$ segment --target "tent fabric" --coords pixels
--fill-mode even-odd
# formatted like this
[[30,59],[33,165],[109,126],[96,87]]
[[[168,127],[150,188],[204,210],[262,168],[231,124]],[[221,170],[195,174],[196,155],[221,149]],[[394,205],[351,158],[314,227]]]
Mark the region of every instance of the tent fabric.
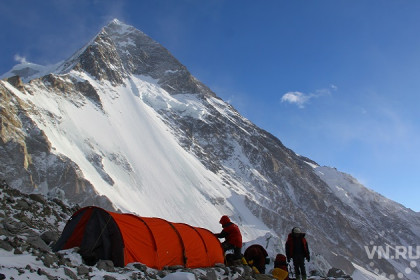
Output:
[[67,223],[59,239],[54,246],[52,250],[57,251],[76,247],[80,247],[79,252],[87,264],[93,265],[98,260],[112,260],[115,266],[121,267],[133,262],[140,262],[152,268],[161,269],[167,266],[179,265],[190,268],[209,267],[224,262],[223,251],[219,239],[213,233],[206,229],[192,226],[182,223],[173,223],[160,218],[142,217],[131,214],[125,214],[110,212],[96,206],[89,206],[76,211]]

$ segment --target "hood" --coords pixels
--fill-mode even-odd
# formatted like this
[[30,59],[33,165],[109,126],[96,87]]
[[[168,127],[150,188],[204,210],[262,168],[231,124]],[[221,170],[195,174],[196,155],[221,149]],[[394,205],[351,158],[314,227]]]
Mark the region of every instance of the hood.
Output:
[[222,216],[219,222],[220,224],[225,225],[229,223],[231,223],[231,221],[229,217],[225,215],[223,216]]

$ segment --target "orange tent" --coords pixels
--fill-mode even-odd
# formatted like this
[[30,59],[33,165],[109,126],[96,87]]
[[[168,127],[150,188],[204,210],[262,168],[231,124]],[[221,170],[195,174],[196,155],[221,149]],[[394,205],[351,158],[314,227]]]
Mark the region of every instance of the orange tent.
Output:
[[207,229],[195,227],[181,223],[172,223],[160,218],[141,217],[131,214],[123,214],[110,212],[98,207],[90,206],[81,209],[74,213],[66,225],[59,239],[54,246],[52,250],[57,251],[76,247],[80,248],[79,252],[87,264],[94,265],[98,259],[112,260],[115,266],[121,267],[133,262],[140,262],[152,268],[161,269],[167,266],[181,265],[188,268],[209,267],[224,262],[223,251],[219,240]]

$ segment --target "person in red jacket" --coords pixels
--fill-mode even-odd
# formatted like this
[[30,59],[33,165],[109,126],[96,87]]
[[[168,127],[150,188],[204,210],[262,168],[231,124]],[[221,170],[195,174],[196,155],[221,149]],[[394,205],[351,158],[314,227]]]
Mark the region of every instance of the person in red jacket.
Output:
[[310,256],[308,244],[305,238],[305,233],[301,232],[300,228],[294,227],[291,232],[288,236],[285,246],[286,254],[288,262],[293,258],[293,262],[296,276],[296,280],[301,280],[301,275],[303,280],[307,279],[306,273],[305,264],[305,257],[308,262],[310,261]]
[[255,244],[250,246],[246,249],[244,253],[244,257],[248,264],[249,264],[256,267],[259,273],[264,274],[265,274],[266,264],[268,254],[264,247],[258,244]]
[[215,234],[216,237],[220,239],[225,237],[225,241],[222,243],[222,247],[225,253],[229,250],[233,250],[233,259],[236,260],[242,258],[241,250],[242,246],[242,236],[238,226],[236,224],[232,223],[228,216],[225,215],[221,217],[219,222],[222,226],[222,230],[219,234]]

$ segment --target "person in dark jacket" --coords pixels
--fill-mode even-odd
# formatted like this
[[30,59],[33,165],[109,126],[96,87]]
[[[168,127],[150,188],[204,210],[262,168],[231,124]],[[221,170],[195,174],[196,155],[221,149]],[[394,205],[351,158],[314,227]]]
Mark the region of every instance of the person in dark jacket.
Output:
[[305,266],[305,258],[309,263],[310,259],[310,256],[308,244],[305,238],[305,233],[301,232],[300,228],[294,227],[291,232],[288,236],[285,246],[286,254],[288,262],[293,258],[293,262],[296,276],[296,280],[306,280],[307,278]]
[[264,247],[258,244],[255,244],[250,246],[246,249],[244,253],[244,257],[248,264],[249,264],[256,267],[259,273],[264,274],[265,274],[266,265],[266,261],[268,254]]
[[225,253],[229,250],[233,250],[233,260],[241,259],[242,257],[241,251],[242,245],[242,236],[238,226],[236,224],[232,223],[228,216],[225,215],[221,217],[219,222],[222,226],[222,231],[218,234],[214,234],[218,239],[225,238],[225,242],[222,242],[222,247]]

